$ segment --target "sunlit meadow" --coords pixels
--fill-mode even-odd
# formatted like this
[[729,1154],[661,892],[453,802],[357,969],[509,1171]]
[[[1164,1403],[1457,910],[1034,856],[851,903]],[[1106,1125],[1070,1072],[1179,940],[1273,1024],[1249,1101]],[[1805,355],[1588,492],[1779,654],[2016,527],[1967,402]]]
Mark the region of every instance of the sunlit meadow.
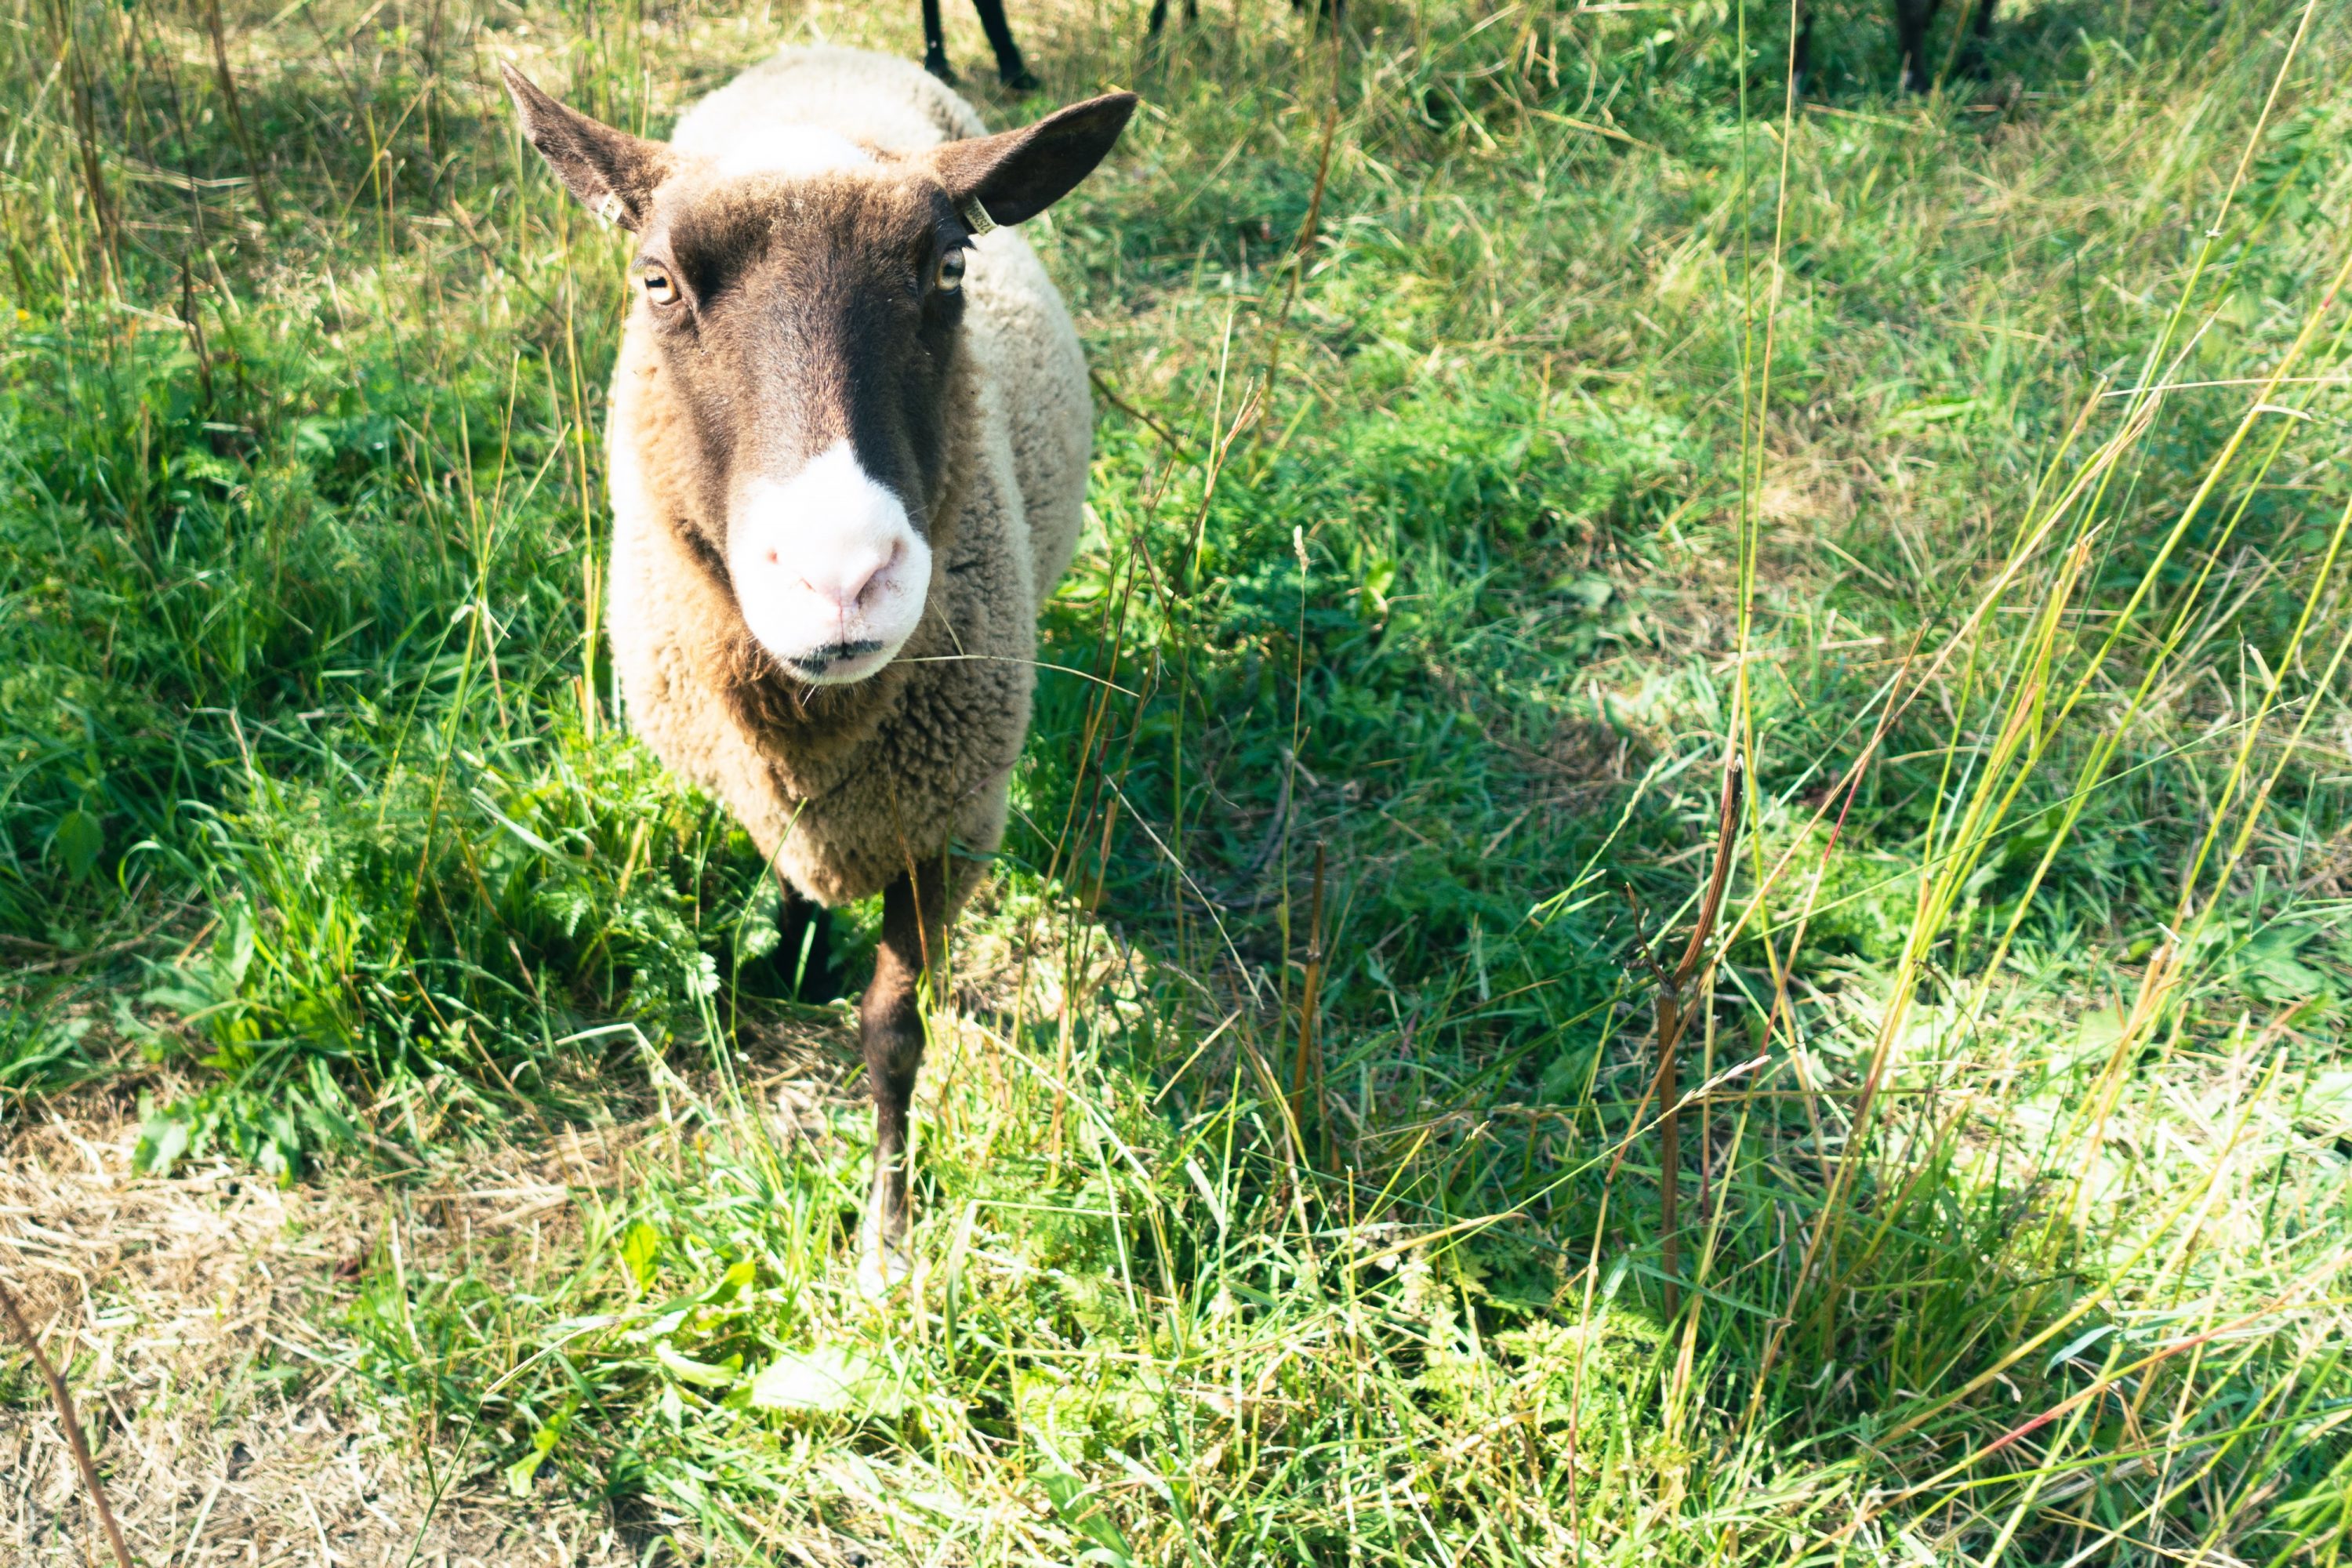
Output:
[[[1929,94],[1897,96],[1892,26],[1876,3],[1819,4],[1802,92],[1790,90],[1790,14],[1750,0],[1208,5],[1149,37],[1141,5],[1015,0],[1040,92],[998,90],[972,16],[950,5],[950,52],[994,125],[1118,85],[1147,101],[1107,168],[1032,229],[1088,344],[1098,410],[1087,537],[1054,603],[1014,829],[940,984],[919,1121],[915,1285],[881,1303],[856,1292],[851,1253],[868,1133],[849,1008],[784,1001],[773,889],[744,836],[629,741],[601,647],[602,415],[627,255],[519,142],[495,74],[509,59],[593,113],[658,135],[686,101],[786,41],[919,50],[917,6],[7,0],[0,84],[0,1117],[26,1198],[0,1215],[0,1262],[49,1324],[134,1542],[155,1562],[247,1562],[236,1520],[287,1510],[289,1562],[360,1554],[221,1456],[311,1412],[382,1433],[392,1561],[427,1561],[449,1519],[585,1521],[577,1559],[635,1563],[2335,1564],[2351,1531],[2352,703],[2347,703],[2352,17],[2300,0],[2016,0],[1979,54],[1943,19]],[[162,1296],[58,1248],[41,1138],[87,1125],[90,1167],[155,1204],[239,1184],[345,1220],[212,1374],[173,1359]],[[47,1393],[13,1347],[0,1379],[17,1561],[79,1562],[95,1526],[57,1472]],[[845,918],[853,988],[876,911]]]

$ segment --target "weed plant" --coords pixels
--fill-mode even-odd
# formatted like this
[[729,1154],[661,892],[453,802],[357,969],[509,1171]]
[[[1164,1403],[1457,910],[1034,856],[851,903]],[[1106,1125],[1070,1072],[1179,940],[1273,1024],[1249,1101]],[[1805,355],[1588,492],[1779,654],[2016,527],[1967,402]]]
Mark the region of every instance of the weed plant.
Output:
[[[1981,69],[1905,100],[1875,7],[1822,5],[1806,96],[1788,90],[1789,16],[1743,3],[1350,5],[1344,25],[1235,5],[1147,40],[1138,7],[1042,0],[1016,16],[1047,92],[971,90],[998,124],[1116,83],[1147,98],[1114,163],[1034,231],[1089,342],[1101,405],[1087,542],[1055,601],[1013,831],[942,992],[919,1133],[919,1286],[880,1305],[847,1288],[865,1131],[842,1014],[782,1001],[773,890],[743,835],[626,738],[602,653],[602,396],[622,304],[622,247],[545,178],[494,88],[504,58],[612,121],[657,134],[690,98],[782,42],[829,38],[912,53],[916,16],[855,6],[5,1],[0,136],[0,1076],[16,1110],[91,1079],[150,1091],[146,1166],[223,1150],[290,1182],[369,1169],[399,1196],[341,1336],[353,1386],[412,1416],[436,1485],[601,1498],[643,1554],[709,1562],[2336,1563],[2352,1530],[2352,1374],[2343,1364],[2352,1193],[2352,710],[2346,699],[2352,29],[2336,6],[2068,0],[2007,5]],[[561,1247],[446,1235],[422,1194],[455,1161],[583,1122],[634,1129],[635,1179],[574,1193],[582,1227]]]

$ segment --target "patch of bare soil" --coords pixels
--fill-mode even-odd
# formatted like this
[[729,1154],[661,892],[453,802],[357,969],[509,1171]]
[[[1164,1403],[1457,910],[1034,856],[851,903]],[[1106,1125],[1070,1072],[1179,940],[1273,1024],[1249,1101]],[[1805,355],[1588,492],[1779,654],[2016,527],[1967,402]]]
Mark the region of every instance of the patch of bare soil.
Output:
[[[136,1123],[116,1100],[54,1106],[0,1135],[0,1263],[52,1360],[68,1372],[111,1501],[135,1556],[173,1568],[369,1568],[412,1563],[438,1568],[595,1568],[635,1560],[613,1522],[555,1499],[508,1500],[476,1454],[460,1459],[455,1441],[425,1443],[398,1414],[353,1387],[347,1352],[320,1331],[350,1299],[386,1209],[383,1193],[362,1179],[284,1190],[224,1163],[184,1167],[167,1179],[132,1173]],[[106,1563],[110,1558],[46,1391],[17,1344],[0,1349],[0,1562],[25,1566]],[[441,1199],[444,1219],[483,1229],[570,1224],[567,1179],[552,1168],[470,1172]],[[594,1138],[559,1140],[554,1160],[593,1181],[614,1156]]]

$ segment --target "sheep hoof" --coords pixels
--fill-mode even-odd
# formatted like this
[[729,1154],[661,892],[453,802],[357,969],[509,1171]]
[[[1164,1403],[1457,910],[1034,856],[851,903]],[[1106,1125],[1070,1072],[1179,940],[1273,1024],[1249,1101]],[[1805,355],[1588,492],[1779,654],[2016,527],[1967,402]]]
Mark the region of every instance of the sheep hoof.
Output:
[[895,1226],[887,1222],[885,1202],[878,1194],[864,1217],[858,1230],[859,1259],[856,1273],[857,1289],[869,1299],[881,1300],[912,1280],[915,1270],[911,1255],[906,1246],[905,1214],[899,1211]]
[[860,1293],[872,1300],[884,1299],[913,1279],[914,1269],[912,1259],[902,1247],[869,1237],[861,1240],[860,1257],[856,1273],[856,1283]]

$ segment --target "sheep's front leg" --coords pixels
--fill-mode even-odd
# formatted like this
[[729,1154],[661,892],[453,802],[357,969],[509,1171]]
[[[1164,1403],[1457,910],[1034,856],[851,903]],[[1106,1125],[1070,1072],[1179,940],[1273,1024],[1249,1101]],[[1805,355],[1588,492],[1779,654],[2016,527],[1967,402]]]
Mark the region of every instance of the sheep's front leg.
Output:
[[925,1045],[918,993],[927,969],[941,953],[948,916],[948,891],[940,864],[935,860],[887,888],[875,975],[860,1004],[861,1041],[876,1111],[876,1139],[872,1182],[860,1237],[859,1282],[868,1292],[879,1294],[908,1276],[911,1268],[903,1246],[908,1225],[908,1113]]

